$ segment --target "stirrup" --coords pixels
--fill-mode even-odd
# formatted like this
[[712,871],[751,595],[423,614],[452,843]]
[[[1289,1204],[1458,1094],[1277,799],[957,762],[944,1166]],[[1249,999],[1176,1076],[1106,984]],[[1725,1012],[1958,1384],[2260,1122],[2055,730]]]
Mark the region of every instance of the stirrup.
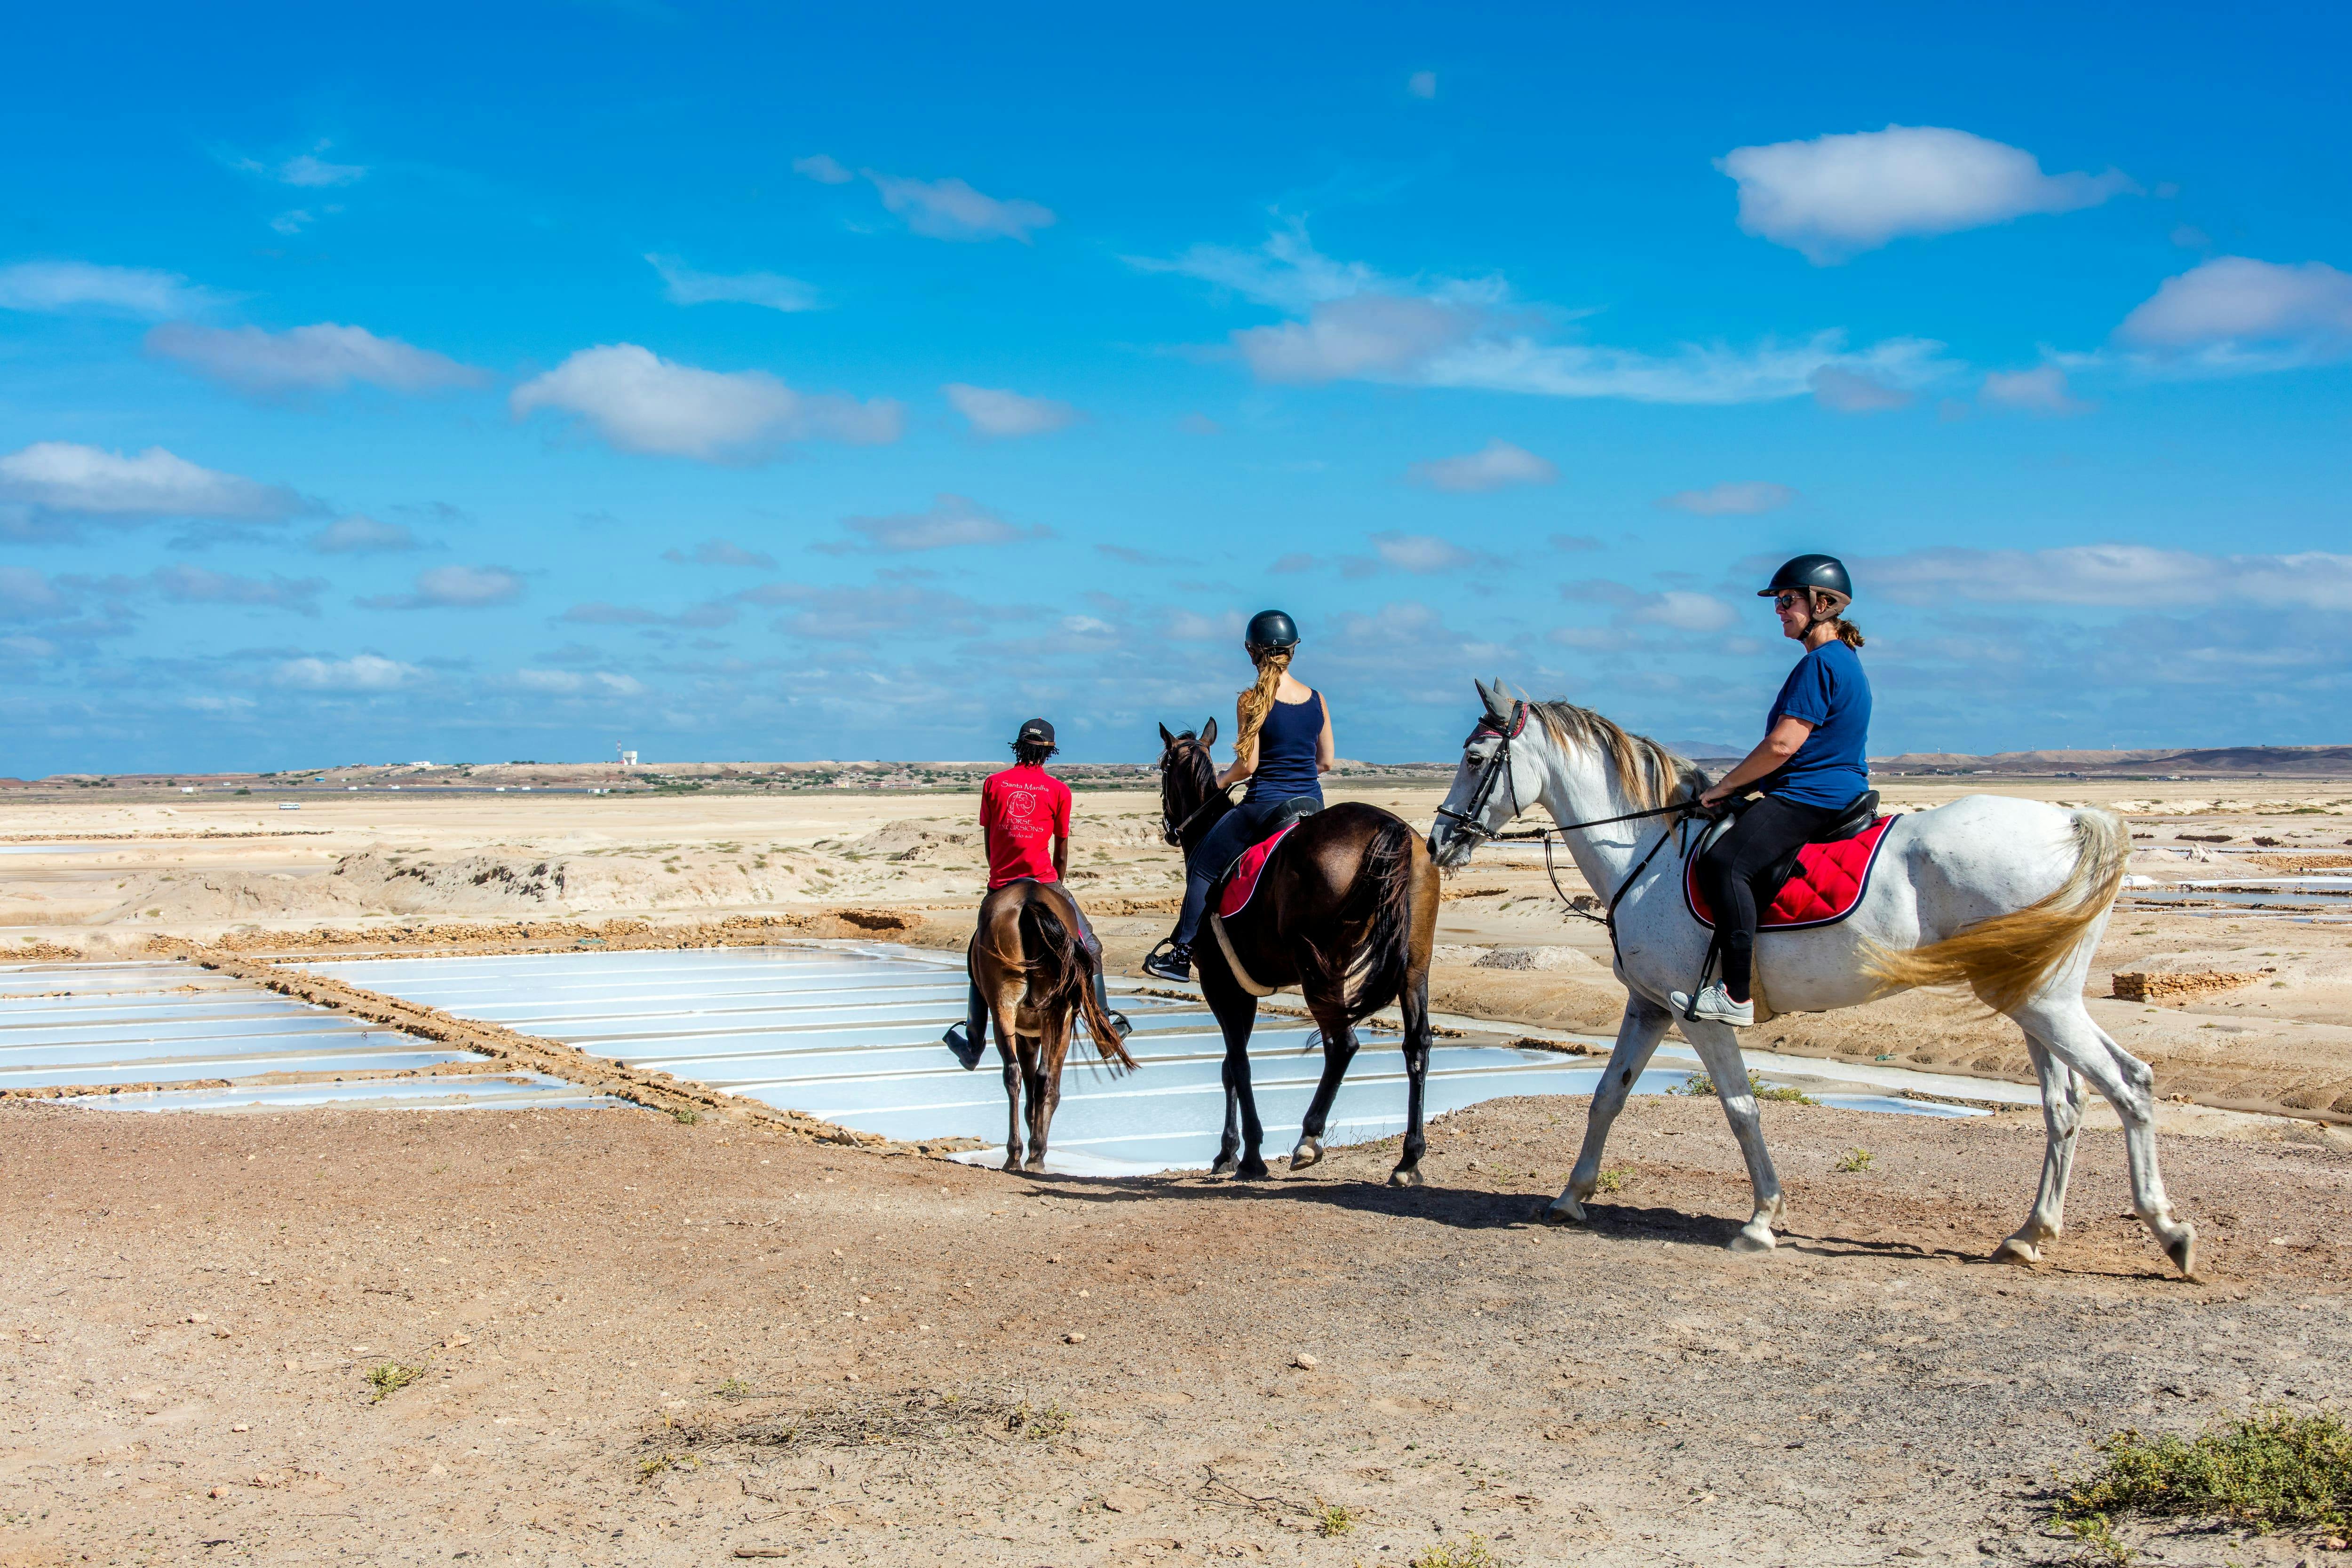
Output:
[[[1147,974],[1161,979],[1188,982],[1192,979],[1190,946],[1176,943],[1172,935],[1156,945],[1146,956],[1139,966]],[[1171,967],[1181,968],[1181,975],[1163,974],[1153,967],[1160,962],[1164,952]]]

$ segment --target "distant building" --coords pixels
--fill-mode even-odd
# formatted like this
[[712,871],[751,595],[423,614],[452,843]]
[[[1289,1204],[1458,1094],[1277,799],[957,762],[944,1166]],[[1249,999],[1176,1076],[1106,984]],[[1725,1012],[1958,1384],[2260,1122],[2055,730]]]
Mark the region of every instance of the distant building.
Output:
[[635,750],[625,750],[620,753],[621,765],[625,767],[634,767],[637,765],[639,753]]

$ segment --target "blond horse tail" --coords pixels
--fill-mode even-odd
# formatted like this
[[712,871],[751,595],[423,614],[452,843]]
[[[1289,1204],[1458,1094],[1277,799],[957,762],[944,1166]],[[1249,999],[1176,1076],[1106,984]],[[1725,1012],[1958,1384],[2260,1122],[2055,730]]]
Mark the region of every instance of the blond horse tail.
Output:
[[2065,881],[2056,890],[2027,907],[1980,921],[1943,940],[1916,948],[1897,950],[1872,945],[1864,964],[1884,995],[1906,988],[1968,984],[1990,1009],[2009,1014],[2030,999],[2072,956],[2113,904],[2124,880],[2130,843],[2122,822],[2109,812],[2082,809],[2072,813],[2075,862]]

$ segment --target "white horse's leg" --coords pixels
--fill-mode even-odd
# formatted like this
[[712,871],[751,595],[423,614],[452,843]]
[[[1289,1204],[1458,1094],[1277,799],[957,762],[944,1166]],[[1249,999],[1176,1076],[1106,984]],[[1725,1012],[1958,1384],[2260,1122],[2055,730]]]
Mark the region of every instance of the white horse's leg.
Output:
[[2060,1236],[2076,1138],[2083,1113],[2082,1079],[2029,1032],[2025,1039],[2042,1086],[2046,1134],[2045,1159],[2036,1202],[2025,1223],[1996,1248],[1994,1260],[2028,1265],[2040,1260],[2040,1248]]
[[1777,1176],[1763,1140],[1758,1104],[1750,1087],[1735,1030],[1720,1022],[1684,1020],[1685,1032],[1706,1069],[1742,1152],[1751,1181],[1756,1209],[1751,1218],[1727,1245],[1732,1251],[1761,1251],[1775,1247],[1772,1227],[1782,1219],[1785,1205]]
[[1587,1218],[1583,1206],[1596,1189],[1607,1136],[1635,1081],[1647,1065],[1672,1019],[1666,1008],[1630,992],[1616,1042],[1601,1081],[1593,1093],[1585,1136],[1568,1185],[1543,1216],[1552,1223],[1583,1223]]
[[2019,1020],[2030,1036],[2041,1040],[2054,1055],[2086,1079],[2116,1107],[2123,1125],[2136,1211],[2186,1278],[2196,1278],[2197,1239],[2195,1227],[2174,1217],[2161,1181],[2155,1145],[2153,1071],[2100,1030],[2071,988],[2063,995],[2038,997],[2020,1012]]

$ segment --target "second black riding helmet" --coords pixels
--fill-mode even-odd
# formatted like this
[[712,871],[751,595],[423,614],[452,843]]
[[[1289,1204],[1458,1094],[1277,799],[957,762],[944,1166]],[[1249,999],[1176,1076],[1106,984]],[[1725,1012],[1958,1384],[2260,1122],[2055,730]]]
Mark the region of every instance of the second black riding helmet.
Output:
[[1248,646],[1279,651],[1292,648],[1299,642],[1299,635],[1296,623],[1287,613],[1276,610],[1259,612],[1249,622],[1244,640]]
[[1849,574],[1841,561],[1833,556],[1813,553],[1795,557],[1784,563],[1774,575],[1769,587],[1759,591],[1758,597],[1771,597],[1782,591],[1792,590],[1819,590],[1835,593],[1851,601],[1854,596]]

